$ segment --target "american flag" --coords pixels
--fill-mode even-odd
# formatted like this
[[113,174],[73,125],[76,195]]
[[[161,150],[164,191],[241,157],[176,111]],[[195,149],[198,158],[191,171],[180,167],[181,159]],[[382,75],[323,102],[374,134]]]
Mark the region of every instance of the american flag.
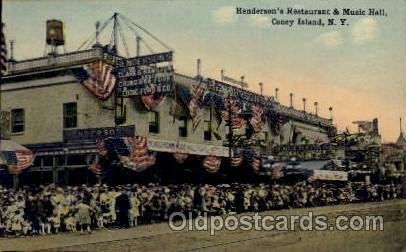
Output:
[[0,31],[1,35],[0,42],[0,61],[1,75],[2,75],[6,72],[7,68],[7,48],[6,46],[4,32],[3,33],[4,28],[4,24],[3,22],[0,28],[2,30]]
[[97,62],[90,63],[78,69],[74,69],[73,73],[78,81],[91,91],[95,96],[102,100],[107,99],[111,94],[114,88],[116,81],[116,79],[112,72],[113,67],[112,66],[101,61],[95,61]]
[[32,163],[34,159],[34,156],[31,150],[16,150],[14,151],[2,151],[1,153],[7,164],[9,168],[9,171],[14,174],[18,174],[22,172],[22,170],[23,170],[29,167]]
[[201,114],[198,111],[202,105],[203,97],[205,90],[204,88],[199,85],[200,86],[194,86],[192,89],[192,95],[191,100],[188,107],[189,109],[190,116],[192,117],[193,130],[197,129],[196,128],[199,124],[202,118]]
[[252,105],[251,110],[252,118],[251,116],[250,122],[255,132],[258,132],[262,130],[262,116],[264,111],[262,107],[258,105]]

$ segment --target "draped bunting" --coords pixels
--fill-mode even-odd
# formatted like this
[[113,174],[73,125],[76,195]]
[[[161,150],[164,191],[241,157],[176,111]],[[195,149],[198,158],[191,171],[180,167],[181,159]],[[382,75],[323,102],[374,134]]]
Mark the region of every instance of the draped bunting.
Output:
[[[109,152],[113,152],[117,154],[122,165],[127,168],[135,171],[140,172],[154,165],[156,161],[156,159],[154,155],[149,154],[146,137],[140,136],[134,136],[136,137],[116,138],[107,138],[102,141],[98,141],[97,144],[98,154],[101,156],[105,156]],[[100,164],[93,163],[90,168],[90,169],[97,174],[100,174],[101,170]]]
[[141,96],[141,100],[147,110],[151,110],[164,101],[165,97],[165,94],[163,93],[157,93],[153,94]]
[[262,107],[258,105],[253,105],[251,106],[252,116],[250,120],[250,123],[256,133],[261,131],[262,129],[262,116],[264,111]]
[[182,164],[185,162],[188,157],[188,154],[186,153],[174,153],[173,155],[177,163]]
[[112,66],[101,61],[98,61],[87,64],[80,68],[72,70],[74,75],[78,81],[82,84],[98,98],[102,100],[106,100],[111,94],[114,89],[115,83],[116,83],[116,79],[112,72],[113,68]]
[[207,172],[211,173],[215,173],[219,170],[221,162],[220,158],[215,156],[209,155],[208,157],[207,155],[203,161],[203,167],[206,171]]
[[236,167],[241,165],[243,161],[243,156],[240,154],[236,154],[235,156],[231,157],[231,166]]
[[271,166],[271,173],[272,179],[279,179],[283,177],[284,177],[283,169],[285,168],[286,164],[287,163],[276,163]]
[[130,148],[130,152],[129,156],[121,156],[120,159],[123,164],[123,166],[132,170],[139,172],[143,171],[148,168],[154,165],[156,161],[156,157],[148,153],[147,141],[146,137],[140,136],[131,137],[127,138]]
[[242,153],[248,165],[254,172],[258,172],[260,170],[261,164],[261,159],[260,154],[252,150],[244,150]]

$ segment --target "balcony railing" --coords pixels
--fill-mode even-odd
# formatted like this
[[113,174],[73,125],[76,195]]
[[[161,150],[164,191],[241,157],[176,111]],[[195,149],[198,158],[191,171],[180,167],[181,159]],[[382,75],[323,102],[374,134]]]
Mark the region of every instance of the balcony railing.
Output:
[[45,57],[38,58],[21,61],[8,63],[8,74],[12,74],[30,71],[44,69],[52,67],[67,65],[72,65],[93,59],[97,58],[109,60],[115,62],[119,56],[112,55],[107,53],[102,50],[104,48],[98,47],[87,50],[79,51],[58,55],[52,55]]

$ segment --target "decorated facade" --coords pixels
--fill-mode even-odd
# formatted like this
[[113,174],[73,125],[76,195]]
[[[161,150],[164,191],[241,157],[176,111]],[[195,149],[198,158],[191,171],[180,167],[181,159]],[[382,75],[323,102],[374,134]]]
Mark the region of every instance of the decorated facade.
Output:
[[113,153],[120,166],[141,174],[151,169],[163,170],[167,166],[188,165],[210,174],[216,174],[231,167],[244,168],[256,173],[261,169],[263,156],[276,155],[287,146],[314,146],[321,149],[323,144],[328,144],[335,131],[331,120],[281,104],[273,99],[215,79],[182,75],[178,69],[174,70],[171,52],[131,58],[120,56],[110,47],[96,44],[91,49],[62,54],[50,54],[44,57],[19,61],[9,62],[6,74],[2,79],[1,89],[2,97],[1,104],[3,135],[29,148],[35,155],[35,161],[24,173],[50,173],[53,181],[69,181],[69,172],[75,170],[99,170],[102,157]]

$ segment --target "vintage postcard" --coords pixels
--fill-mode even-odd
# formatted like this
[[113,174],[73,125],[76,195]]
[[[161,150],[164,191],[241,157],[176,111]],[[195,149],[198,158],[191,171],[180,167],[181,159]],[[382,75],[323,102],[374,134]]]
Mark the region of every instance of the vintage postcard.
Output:
[[370,1],[365,0],[343,1],[290,1],[106,0],[5,0],[1,2],[0,165],[0,251],[406,251],[406,137],[404,132],[406,113],[406,0]]

